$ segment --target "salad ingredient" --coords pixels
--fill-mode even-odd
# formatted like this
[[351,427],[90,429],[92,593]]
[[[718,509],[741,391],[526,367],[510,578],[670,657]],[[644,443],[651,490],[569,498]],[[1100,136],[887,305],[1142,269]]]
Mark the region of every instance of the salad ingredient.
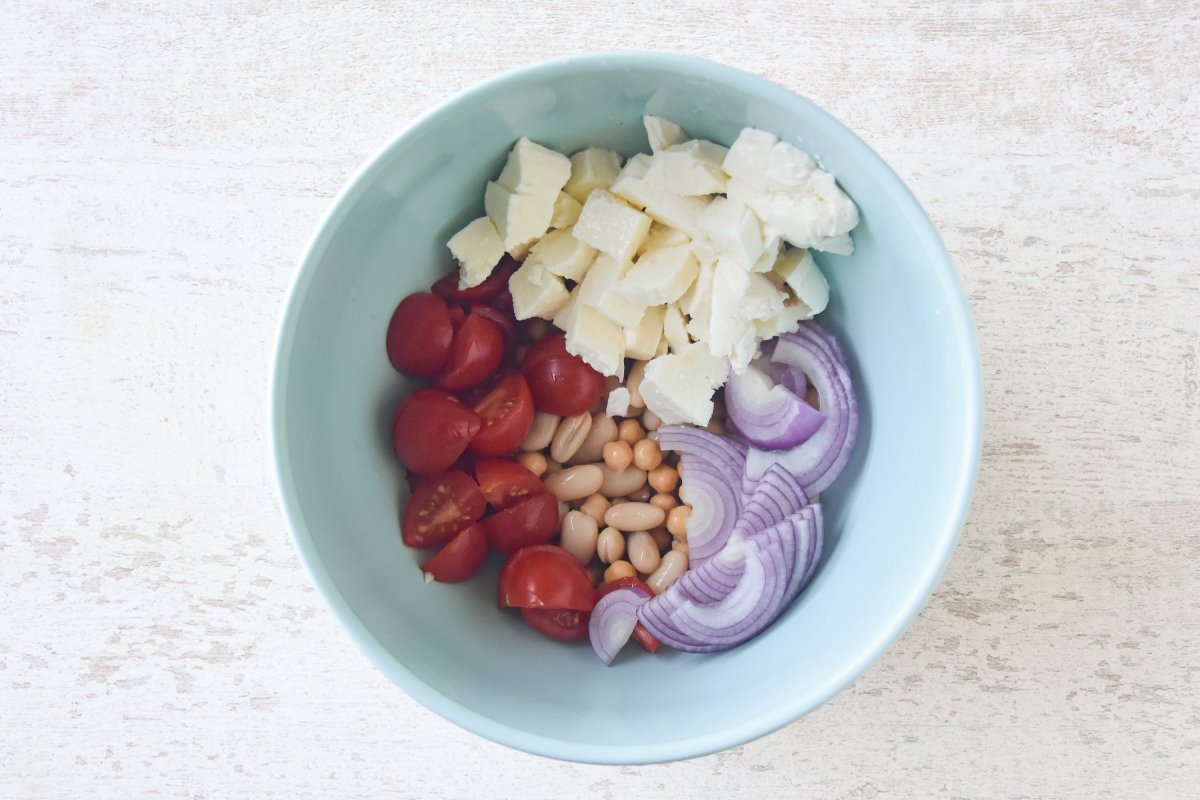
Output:
[[669,533],[676,537],[685,537],[691,512],[691,506],[687,505],[681,505],[669,510],[667,518],[666,527]]
[[484,195],[485,210],[499,234],[506,251],[512,253],[542,235],[549,229],[558,195],[570,176],[570,161],[563,155],[522,137],[510,152],[505,166],[496,181],[488,182]]
[[563,229],[573,226],[577,220],[582,207],[580,202],[564,192],[560,192],[554,206],[550,225],[551,229]]
[[727,176],[722,166],[729,149],[709,141],[694,139],[669,146],[660,156],[664,179],[667,190],[674,195],[689,196],[705,196],[725,192]]
[[635,419],[625,419],[617,426],[618,438],[622,441],[628,443],[631,447],[641,440],[645,438],[645,431],[641,424]]
[[605,384],[603,376],[578,357],[567,352],[565,337],[560,334],[540,340],[532,346],[521,361],[521,370],[528,382],[537,410],[560,416],[573,416],[587,411],[594,406],[604,392]]
[[504,350],[503,333],[496,323],[486,318],[477,311],[472,311],[455,331],[449,360],[446,366],[432,381],[435,387],[449,391],[460,391],[477,387],[494,373],[503,358]]
[[481,428],[482,421],[478,414],[448,393],[434,389],[417,389],[401,404],[394,418],[392,432],[394,448],[403,465],[416,474],[424,477],[447,471],[466,450],[470,441]]
[[[655,470],[662,464],[663,458],[660,446],[655,441],[648,439],[642,439],[633,446],[633,463],[640,469],[651,471]],[[661,489],[658,491],[671,491]],[[653,479],[650,484],[654,485]]]
[[625,560],[616,560],[604,571],[603,580],[606,583],[627,578],[631,578],[636,576],[636,571],[630,562]]
[[606,527],[600,532],[597,543],[597,554],[600,560],[607,564],[613,564],[624,556],[626,544],[624,536],[620,530],[612,527]]
[[520,446],[523,451],[531,452],[543,450],[548,447],[561,420],[560,416],[542,411],[536,411],[530,429]]
[[607,189],[619,173],[621,165],[621,157],[615,151],[593,147],[575,153],[570,157],[571,171],[570,177],[564,188],[565,192],[580,203],[584,203],[594,189]]
[[574,237],[607,255],[619,265],[627,263],[645,239],[650,227],[651,219],[640,211],[632,207],[624,200],[606,189],[594,189],[587,197],[573,231]]
[[469,444],[470,452],[478,456],[500,456],[513,452],[528,433],[533,421],[534,410],[532,397],[525,379],[519,372],[512,371],[502,376],[497,384],[473,405],[473,410],[481,417],[482,425]]
[[638,531],[646,531],[659,526],[665,522],[665,511],[647,502],[628,502],[612,505],[605,515],[605,524],[616,529],[627,532]]
[[654,537],[647,531],[636,531],[629,536],[627,542],[628,559],[638,572],[644,574],[651,574],[660,564],[660,549]]
[[483,527],[477,523],[468,526],[460,531],[441,548],[438,553],[421,567],[426,579],[446,583],[461,582],[474,576],[481,568],[486,559],[488,543]]
[[574,556],[585,567],[595,558],[596,554],[599,531],[597,522],[594,518],[579,510],[573,510],[568,512],[562,521],[560,539],[560,545]]
[[538,545],[523,548],[512,555],[501,569],[498,585],[498,603],[502,607],[562,609],[585,612],[591,610],[595,603],[595,592],[583,569],[573,555],[564,549],[554,545]]
[[448,274],[433,284],[430,290],[450,303],[473,304],[489,302],[505,291],[511,277],[518,265],[511,257],[502,254],[498,262],[493,262],[493,270],[478,283],[467,286],[461,285],[461,272]]
[[[569,324],[565,341],[568,351],[577,355],[586,363],[603,375],[621,376],[624,368],[624,336],[620,326],[591,306],[581,305],[575,307],[572,313],[574,324]],[[617,298],[611,292],[608,297]]]
[[647,583],[655,594],[660,594],[675,582],[687,570],[689,563],[688,553],[673,549],[661,557],[658,568],[647,577]]
[[592,612],[588,628],[591,643],[597,655],[605,665],[611,664],[617,654],[629,640],[639,622],[637,612],[638,608],[653,595],[648,590],[628,584],[607,593],[598,600]]
[[[729,415],[741,435],[752,444],[767,449],[791,448],[810,438],[826,420],[825,415],[810,406],[787,385],[775,382],[770,375],[753,364],[741,373],[731,372],[725,387],[725,399]],[[798,385],[799,380],[792,380],[792,385]]]
[[551,441],[549,454],[551,459],[560,463],[565,463],[576,454],[589,433],[592,420],[591,414],[585,411],[575,415],[563,417]]
[[402,523],[402,539],[406,545],[416,548],[434,547],[445,543],[453,538],[457,533],[478,520],[484,514],[485,500],[478,484],[462,471],[448,471],[438,477],[423,481],[414,489],[404,512]]
[[475,466],[476,478],[484,497],[489,505],[498,511],[507,509],[526,498],[543,491],[542,482],[534,472],[515,462],[497,458],[483,458],[476,461]]
[[561,278],[578,282],[583,278],[596,255],[596,250],[578,239],[574,235],[572,226],[561,230],[554,230],[547,234],[534,245],[524,263],[526,266],[535,265]]
[[596,493],[586,498],[579,508],[579,510],[595,519],[598,524],[602,524],[604,516],[611,504],[609,500],[599,493]]
[[648,482],[655,491],[662,493],[666,493],[674,491],[679,481],[679,475],[677,471],[668,465],[661,465],[651,470],[648,474]]
[[603,450],[603,460],[612,470],[621,471],[629,467],[633,462],[633,451],[628,442],[623,440],[606,443]]
[[517,463],[539,478],[545,474],[549,466],[547,458],[541,452],[521,452],[516,459]]
[[[828,304],[829,292],[828,282],[815,263],[809,250],[793,249],[784,253],[776,260],[772,269],[793,291],[805,308],[807,317],[818,314],[825,310]],[[793,325],[780,333],[795,330]]]
[[643,252],[634,264],[615,285],[614,291],[628,302],[644,307],[670,304],[678,300],[695,280],[699,269],[699,263],[689,243],[659,247]]
[[641,489],[646,483],[646,472],[633,466],[628,467],[623,470],[614,470],[606,464],[601,466],[604,477],[599,493],[609,498],[626,497]]
[[727,364],[712,356],[706,343],[691,343],[681,352],[657,357],[647,364],[640,391],[648,409],[664,422],[671,424],[686,422],[699,425],[707,424],[713,413],[712,393],[723,380]]
[[550,318],[569,302],[569,294],[562,278],[554,274],[541,264],[528,259],[516,272],[510,281],[515,317],[520,320],[538,317]]
[[486,279],[505,252],[504,244],[495,226],[488,217],[484,216],[471,221],[448,241],[447,245],[454,257],[461,266],[462,284],[466,287],[477,285]]
[[553,494],[557,499],[569,502],[582,499],[596,493],[603,483],[603,474],[599,466],[587,464],[568,467],[545,478],[544,485],[545,489]]
[[[415,376],[430,376],[441,370],[449,358],[454,331],[447,306],[441,298],[431,293],[423,292],[409,295],[398,304],[387,327],[386,346],[389,359],[396,370]],[[413,335],[415,331],[421,331],[420,337]]]
[[619,386],[610,391],[606,403],[606,413],[613,416],[626,416],[629,412],[629,407],[630,395],[628,391],[625,387]]
[[587,436],[579,449],[571,459],[571,463],[592,463],[602,460],[604,446],[617,438],[617,423],[605,413],[598,412],[592,416],[592,422]]
[[557,641],[573,641],[588,636],[590,613],[567,609],[545,608],[521,608],[520,612],[525,621],[542,635]]
[[483,523],[489,543],[505,555],[510,555],[524,548],[549,542],[557,531],[559,523],[559,510],[557,497],[544,490],[534,494],[510,507],[484,519]]
[[[626,577],[602,584],[597,589],[597,595],[598,601],[608,594],[619,589],[633,589],[640,595],[648,597],[653,596],[653,592],[646,582],[636,577]],[[659,641],[644,628],[638,621],[634,628],[632,638],[648,652],[653,653],[657,651],[660,645]]]
[[643,122],[652,151],[656,153],[687,140],[687,136],[683,129],[676,123],[661,117],[647,115],[643,117]]

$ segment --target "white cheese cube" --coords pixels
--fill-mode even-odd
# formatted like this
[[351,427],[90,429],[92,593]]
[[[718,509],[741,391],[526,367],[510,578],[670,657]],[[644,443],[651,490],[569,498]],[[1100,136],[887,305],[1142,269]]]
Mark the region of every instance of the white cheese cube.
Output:
[[[829,174],[818,170],[812,175],[808,189],[792,192],[770,192],[757,190],[738,179],[732,178],[727,182],[727,196],[749,206],[763,223],[764,227],[778,233],[783,239],[797,247],[813,247],[829,239],[846,233],[858,223],[858,211],[852,201],[843,193]],[[844,248],[844,242],[833,241],[832,245]]]
[[725,384],[729,371],[729,364],[724,360],[714,355],[707,343],[697,342],[691,344],[680,353],[686,363],[695,370],[695,374],[706,381],[708,387],[715,390]]
[[668,343],[664,337],[660,341],[655,353],[656,357],[660,356],[665,355],[669,352],[669,347]]
[[684,352],[659,356],[647,363],[642,383],[639,390],[649,410],[655,414],[666,424],[689,423],[702,426],[707,425],[711,418],[713,410],[712,397],[714,390],[704,365]]
[[571,164],[566,156],[523,137],[514,145],[508,156],[506,164],[496,182],[515,193],[527,193],[556,196],[570,178]]
[[804,303],[793,297],[786,301],[782,310],[778,313],[768,318],[754,321],[758,337],[762,340],[772,339],[783,333],[792,333],[796,331],[799,321],[811,318],[812,314]]
[[691,286],[697,276],[698,262],[689,244],[681,244],[653,249],[643,253],[614,288],[615,292],[631,302],[643,306],[673,303]]
[[463,289],[475,286],[483,282],[490,274],[505,252],[504,246],[499,234],[490,219],[485,216],[471,221],[448,241],[447,246],[460,265],[459,287]]
[[528,260],[509,279],[509,286],[513,299],[513,308],[516,319],[522,320],[534,317],[551,318],[568,302],[569,294],[561,278],[551,273],[541,266]]
[[780,276],[792,290],[798,299],[808,311],[807,316],[802,318],[809,318],[825,310],[829,297],[829,289],[827,281],[814,261],[810,252],[806,250],[795,248],[783,252],[774,266],[774,272]]
[[610,187],[621,170],[621,158],[616,152],[601,148],[588,148],[570,156],[571,172],[570,179],[565,183],[564,191],[580,203],[585,202],[593,190],[599,188],[606,189]]
[[841,255],[851,255],[854,251],[854,245],[849,232],[835,236],[822,238],[815,243],[811,248],[821,251]]
[[758,129],[748,127],[743,129],[729,150],[723,162],[723,169],[730,177],[738,179],[751,188],[764,191],[768,185],[772,150],[779,141],[775,135]]
[[698,267],[696,279],[680,299],[679,306],[686,315],[693,317],[711,308],[711,304],[713,292],[713,282],[716,266],[716,261],[701,261]]
[[552,230],[539,240],[531,249],[527,263],[535,263],[552,273],[566,279],[580,281],[597,255],[595,249],[573,237],[571,228]]
[[646,237],[652,220],[607,190],[597,188],[588,197],[573,230],[575,237],[608,255],[620,264],[628,262]]
[[496,182],[488,182],[485,190],[484,203],[487,215],[495,226],[507,251],[512,252],[517,248],[543,235],[549,227],[556,195],[541,195],[517,193]]
[[752,270],[763,251],[764,245],[761,225],[756,215],[741,202],[723,197],[715,197],[699,218],[698,224],[707,237],[717,248],[721,254],[741,265],[747,270]]
[[683,313],[676,304],[666,305],[662,325],[663,335],[669,346],[671,351],[677,353],[681,352],[688,347],[691,342],[686,327],[686,321]]
[[568,301],[551,319],[552,324],[557,328],[565,332],[572,327],[578,314],[578,310],[583,304],[579,301],[580,289],[578,286],[570,292]]
[[647,360],[655,356],[664,332],[664,316],[670,307],[666,306],[654,306],[646,309],[641,320],[636,327],[625,328],[625,351],[626,357],[641,360]]
[[735,349],[744,350],[744,340],[748,327],[751,337],[754,332],[753,325],[748,326],[741,312],[741,305],[750,288],[750,276],[735,263],[727,260],[721,260],[717,263],[713,278],[710,327],[707,340],[714,354],[720,357],[731,358]]
[[688,137],[684,130],[677,124],[664,118],[645,114],[643,121],[651,151],[655,153],[686,141]]
[[645,154],[636,154],[627,161],[609,188],[611,192],[639,208],[644,208],[644,179],[651,162],[651,157]]
[[561,229],[575,225],[583,205],[565,192],[560,192],[555,200],[550,225],[551,229]]
[[702,233],[699,224],[700,215],[705,211],[710,202],[709,197],[688,197],[672,194],[661,188],[647,184],[645,213],[656,221],[678,229],[693,239],[701,237]]
[[765,189],[772,191],[796,191],[806,188],[817,166],[810,156],[798,148],[786,142],[779,141],[771,149],[768,157]]
[[689,243],[690,239],[685,233],[670,226],[657,222],[653,222],[646,238],[636,254],[639,255],[651,249],[668,246]]
[[782,238],[776,233],[769,233],[767,237],[763,252],[755,262],[751,269],[752,272],[767,273],[771,271],[775,264],[782,250],[783,245]]
[[615,292],[614,288],[627,272],[629,267],[628,263],[619,263],[605,254],[598,254],[588,269],[579,287],[579,297],[580,303],[594,309],[623,328],[631,328],[639,324],[645,311],[646,304],[632,302],[625,297]]
[[620,326],[591,307],[581,304],[576,308],[566,333],[565,342],[567,351],[579,357],[603,375],[623,378],[624,364],[624,337]]
[[728,152],[727,148],[706,140],[692,140],[670,147],[655,157],[662,160],[666,189],[673,194],[688,196],[706,195],[724,192],[727,176],[721,166]]
[[628,389],[624,387],[619,387],[610,391],[606,405],[606,414],[611,417],[622,417],[628,414],[631,399],[631,395]]

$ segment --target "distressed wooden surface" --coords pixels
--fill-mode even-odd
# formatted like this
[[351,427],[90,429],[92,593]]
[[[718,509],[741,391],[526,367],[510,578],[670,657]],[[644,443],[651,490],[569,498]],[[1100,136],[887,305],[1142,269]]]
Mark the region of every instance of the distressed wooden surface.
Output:
[[[470,4],[243,2],[8,2],[0,35],[0,796],[204,798],[459,797],[1194,798],[1200,774],[1200,372],[1200,141],[1200,12],[1194,2],[681,3],[649,13],[634,2]],[[859,131],[908,182],[935,220],[960,268],[979,331],[986,382],[987,427],[978,493],[961,545],[934,599],[899,643],[855,685],[809,717],[748,746],[690,762],[638,768],[583,767],[519,754],[460,730],[405,697],[348,644],[302,573],[278,512],[267,469],[264,418],[268,349],[295,260],[323,211],[354,169],[408,120],[446,96],[498,71],[554,55],[621,46],[706,55],[768,77],[813,99]]]

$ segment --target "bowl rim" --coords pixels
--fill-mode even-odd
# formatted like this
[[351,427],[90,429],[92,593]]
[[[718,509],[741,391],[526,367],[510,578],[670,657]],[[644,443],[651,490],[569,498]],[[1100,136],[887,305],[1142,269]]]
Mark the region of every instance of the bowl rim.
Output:
[[[459,726],[498,743],[538,755],[577,762],[619,765],[658,763],[697,757],[738,746],[773,732],[815,710],[860,677],[898,640],[927,602],[946,567],[966,521],[979,469],[983,426],[981,366],[975,329],[958,272],[934,225],[909,188],[883,160],[853,131],[811,101],[761,76],[696,56],[642,51],[616,51],[572,55],[535,62],[491,76],[442,100],[395,134],[357,170],[331,203],[299,260],[280,315],[274,343],[267,408],[269,453],[279,501],[300,560],[331,613],[356,646],[394,683],[418,702]],[[320,259],[351,206],[404,141],[455,108],[474,103],[499,87],[536,78],[594,70],[644,69],[671,72],[735,87],[753,86],[756,91],[789,104],[799,104],[845,138],[847,150],[873,173],[895,201],[900,201],[926,251],[933,254],[930,265],[951,302],[944,311],[956,332],[957,360],[965,380],[964,436],[956,452],[960,467],[952,505],[936,541],[936,556],[913,582],[905,601],[897,605],[871,642],[824,682],[785,699],[770,713],[709,734],[646,745],[602,745],[563,740],[527,731],[485,716],[436,691],[391,655],[357,616],[324,567],[302,513],[287,442],[287,386],[299,317]]]

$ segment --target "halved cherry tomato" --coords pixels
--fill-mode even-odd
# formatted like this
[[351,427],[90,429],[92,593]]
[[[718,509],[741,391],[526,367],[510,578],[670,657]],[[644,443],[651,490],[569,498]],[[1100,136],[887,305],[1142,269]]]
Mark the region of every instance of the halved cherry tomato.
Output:
[[526,378],[537,410],[564,416],[573,416],[588,411],[598,400],[605,391],[605,379],[601,374],[574,355],[553,355],[541,358],[530,364],[528,353],[522,364],[522,372]]
[[472,406],[482,420],[482,426],[469,445],[469,451],[478,456],[498,456],[512,453],[529,432],[534,416],[533,400],[525,379],[520,373],[515,371],[506,375],[485,395]]
[[507,556],[523,548],[544,544],[552,539],[559,527],[558,500],[552,493],[542,491],[484,520],[484,525],[490,543]]
[[472,311],[495,323],[500,329],[503,336],[505,359],[510,358],[514,356],[518,341],[519,334],[516,322],[510,313],[506,313],[492,305],[481,305],[472,305]]
[[431,547],[443,544],[453,538],[457,533],[478,520],[483,514],[486,504],[483,494],[473,479],[463,472],[451,471],[421,483],[413,493],[405,509],[402,522],[402,539],[407,546],[418,548]]
[[427,292],[410,294],[398,304],[389,322],[386,337],[386,347],[389,359],[396,370],[413,376],[429,376],[435,374],[444,367],[449,357],[454,332],[448,308],[442,298]]
[[456,331],[466,319],[466,312],[461,306],[456,303],[450,303],[448,310],[453,328]]
[[453,339],[449,360],[445,367],[433,380],[434,386],[450,391],[460,391],[478,386],[488,378],[500,364],[504,354],[504,338],[499,326],[476,312],[471,312],[456,330]]
[[[607,582],[597,588],[597,600],[618,588],[637,588],[645,592],[648,596],[653,597],[654,593],[644,581],[632,576],[617,579]],[[632,633],[632,638],[638,642],[647,652],[655,653],[660,645],[660,641],[639,622],[637,622]]]
[[467,303],[479,303],[488,301],[508,286],[508,280],[518,267],[517,262],[506,253],[497,264],[488,278],[477,286],[464,289],[459,288],[459,271],[456,269],[432,285],[432,291],[450,302]]
[[571,354],[566,350],[564,333],[555,333],[555,334],[543,337],[532,344],[527,351],[522,361],[522,368],[531,366],[548,357],[555,356],[567,356]]
[[401,404],[394,417],[392,433],[395,453],[409,470],[423,476],[427,476],[446,471],[466,449],[471,439],[481,429],[482,421],[477,413],[445,392],[432,389],[417,389]]
[[545,491],[543,485],[539,478],[520,464],[510,460],[489,458],[477,460],[475,470],[476,478],[487,502],[496,510],[505,510],[529,496]]
[[515,317],[513,298],[509,288],[507,285],[495,296],[487,301],[489,305],[501,311],[511,317]]
[[523,548],[510,557],[502,569],[498,580],[498,603],[502,607],[562,609],[590,612],[596,601],[595,592],[583,568],[568,551],[555,545],[538,545]]
[[460,531],[432,558],[422,565],[422,571],[437,581],[445,583],[461,582],[472,577],[479,571],[486,559],[488,546],[485,532],[481,524],[472,524]]
[[590,613],[566,609],[530,608],[521,608],[520,611],[525,621],[541,634],[556,641],[574,641],[588,636],[589,630]]

